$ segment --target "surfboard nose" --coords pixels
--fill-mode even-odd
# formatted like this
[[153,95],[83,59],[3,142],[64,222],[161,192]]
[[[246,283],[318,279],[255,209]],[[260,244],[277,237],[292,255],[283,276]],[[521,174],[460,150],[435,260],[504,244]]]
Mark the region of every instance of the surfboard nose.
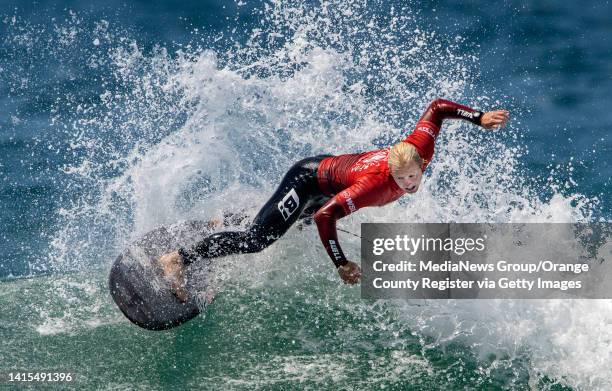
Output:
[[109,274],[109,288],[114,301],[125,316],[133,322],[146,328],[149,323],[146,314],[149,312],[145,302],[132,282],[133,275],[135,274],[132,267],[125,267],[122,253],[114,263]]
[[139,256],[128,250],[118,256],[111,268],[108,280],[110,293],[116,304],[122,312],[132,323],[149,330],[163,330],[178,326],[198,315],[200,311],[197,301],[192,297],[185,303],[181,302],[171,291],[163,279],[159,279],[155,271],[154,258],[144,259],[138,259]]

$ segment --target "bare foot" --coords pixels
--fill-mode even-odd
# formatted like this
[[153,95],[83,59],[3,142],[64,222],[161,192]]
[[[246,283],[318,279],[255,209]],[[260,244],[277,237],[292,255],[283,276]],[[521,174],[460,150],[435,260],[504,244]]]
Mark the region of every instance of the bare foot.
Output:
[[182,262],[182,258],[178,251],[175,251],[170,253],[162,255],[159,259],[159,263],[163,269],[165,277],[170,283],[170,287],[173,294],[182,302],[186,302],[187,300],[188,294],[185,288],[184,273],[184,266]]

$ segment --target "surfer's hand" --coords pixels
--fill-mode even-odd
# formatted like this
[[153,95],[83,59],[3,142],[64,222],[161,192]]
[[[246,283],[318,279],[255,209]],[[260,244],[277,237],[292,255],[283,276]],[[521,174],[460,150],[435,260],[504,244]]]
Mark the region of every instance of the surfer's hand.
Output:
[[509,112],[506,110],[495,110],[497,111],[492,111],[484,113],[481,119],[481,126],[487,129],[498,129],[504,126],[507,122],[509,118]]
[[159,262],[163,269],[166,278],[170,283],[170,287],[172,291],[182,303],[187,301],[187,292],[185,288],[183,271],[184,273],[184,267],[181,256],[178,251],[175,251],[170,253],[165,254],[160,257]]
[[361,277],[361,270],[358,264],[349,260],[346,265],[340,266],[337,269],[340,276],[344,283],[349,284],[354,284],[358,283]]

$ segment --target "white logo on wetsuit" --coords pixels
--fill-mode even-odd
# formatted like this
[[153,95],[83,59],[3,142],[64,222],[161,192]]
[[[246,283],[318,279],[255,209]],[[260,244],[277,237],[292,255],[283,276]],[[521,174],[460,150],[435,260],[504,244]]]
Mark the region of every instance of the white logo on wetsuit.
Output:
[[357,209],[354,203],[354,202],[347,191],[345,191],[341,194],[345,197],[346,203],[349,208],[350,213],[352,213],[356,211]]
[[433,130],[428,127],[424,126],[419,126],[417,129],[417,131],[421,131],[426,133],[434,139],[436,138],[436,136]]
[[299,205],[299,198],[294,188],[292,188],[287,194],[278,204],[278,209],[282,215],[285,221],[288,220],[291,215],[298,209]]
[[356,172],[361,171],[367,169],[372,166],[379,164],[380,161],[387,158],[389,152],[389,148],[385,148],[373,154],[361,159],[355,163],[351,169],[352,172]]
[[472,119],[473,118],[479,116],[474,113],[472,113],[462,109],[457,109],[457,114],[466,118]]
[[341,257],[340,254],[339,250],[336,244],[335,240],[331,239],[329,241],[330,247],[334,256],[335,260],[340,260]]

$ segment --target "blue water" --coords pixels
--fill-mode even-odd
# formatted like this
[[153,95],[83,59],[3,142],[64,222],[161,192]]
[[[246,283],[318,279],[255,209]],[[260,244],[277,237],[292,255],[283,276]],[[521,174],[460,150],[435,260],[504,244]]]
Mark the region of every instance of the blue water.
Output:
[[[612,7],[609,2],[506,1],[494,5],[483,1],[462,4],[452,1],[400,2],[378,1],[289,2],[287,7],[274,3],[221,1],[141,2],[1,1],[0,14],[0,279],[46,274],[58,279],[66,273],[92,273],[102,279],[109,261],[127,241],[157,225],[187,218],[206,218],[213,214],[206,204],[220,205],[234,185],[246,194],[241,202],[255,209],[291,161],[313,153],[340,153],[387,145],[410,128],[428,101],[439,95],[484,109],[508,108],[513,119],[506,130],[486,136],[466,126],[450,129],[442,139],[443,149],[463,163],[440,158],[430,180],[432,192],[418,201],[437,210],[426,216],[406,215],[405,219],[460,220],[473,216],[477,220],[521,220],[522,213],[557,220],[611,220],[610,201],[612,105]],[[474,383],[454,377],[456,387],[484,386],[492,381],[500,388],[525,387],[527,373],[543,370],[538,385],[554,382],[555,375],[546,372],[554,358],[539,366],[521,353],[512,364],[521,370],[483,375],[475,369],[478,358],[470,356],[464,369],[480,379]],[[561,383],[593,390],[612,381],[606,374],[590,385],[584,379],[594,377],[585,368]],[[487,179],[481,201],[459,191],[467,175]],[[37,318],[24,318],[24,325],[45,336],[53,316],[46,313]],[[163,154],[164,143],[181,158],[173,166]],[[362,221],[380,221],[391,215],[369,211]],[[237,155],[234,160],[215,157],[227,148]],[[293,33],[309,29],[302,43],[291,39]],[[363,321],[375,328],[377,317],[369,312]],[[112,307],[106,302],[101,318],[111,317]],[[450,373],[435,369],[434,383]],[[214,69],[235,70],[238,80]],[[347,88],[361,82],[360,93]],[[355,366],[366,365],[367,359],[357,359]],[[458,194],[467,200],[457,208]],[[320,341],[326,337],[317,334],[308,337]],[[276,59],[285,43],[289,49]],[[226,322],[245,322],[245,318],[230,319]],[[472,158],[478,168],[467,168]],[[227,298],[224,309],[235,305]],[[296,59],[286,57],[294,49]]]

